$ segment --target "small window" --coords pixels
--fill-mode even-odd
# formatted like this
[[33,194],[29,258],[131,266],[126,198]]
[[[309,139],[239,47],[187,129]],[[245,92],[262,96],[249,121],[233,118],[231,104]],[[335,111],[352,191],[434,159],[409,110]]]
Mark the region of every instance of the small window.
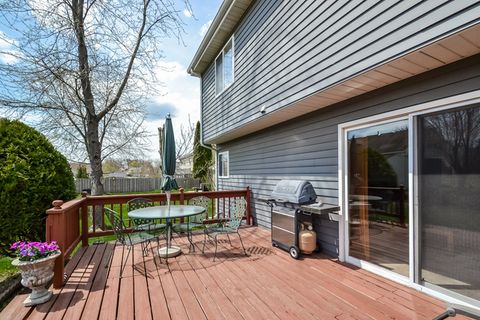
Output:
[[221,93],[225,89],[231,85],[234,81],[234,47],[233,36],[227,43],[218,56],[215,61],[215,73],[216,93],[217,95]]
[[227,152],[223,152],[219,153],[218,158],[218,173],[219,177],[228,177],[229,175],[229,155],[228,150]]

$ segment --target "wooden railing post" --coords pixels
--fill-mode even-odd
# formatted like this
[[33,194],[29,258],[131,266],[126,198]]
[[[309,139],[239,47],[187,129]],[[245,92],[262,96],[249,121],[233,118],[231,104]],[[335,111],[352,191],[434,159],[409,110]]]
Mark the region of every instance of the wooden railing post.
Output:
[[[81,211],[82,235],[82,245],[83,247],[88,246],[88,209],[87,202],[85,201],[82,206]],[[85,198],[87,197],[87,192],[82,192],[82,197]]]
[[247,208],[247,223],[248,225],[252,225],[253,221],[251,213],[251,191],[249,186],[247,186],[246,194]]
[[180,195],[179,202],[180,200],[180,205],[183,205],[184,204],[185,196],[184,192],[184,188],[180,188],[179,191],[180,191]]
[[55,260],[54,272],[53,285],[54,288],[60,288],[63,286],[64,276],[64,260],[65,262],[64,251],[66,250],[65,241],[66,243],[65,232],[62,230],[66,230],[65,225],[65,215],[64,215],[61,207],[63,204],[63,200],[56,200],[52,202],[54,208],[47,210],[46,231],[46,241],[49,242],[56,240],[60,248],[61,252],[60,256]]

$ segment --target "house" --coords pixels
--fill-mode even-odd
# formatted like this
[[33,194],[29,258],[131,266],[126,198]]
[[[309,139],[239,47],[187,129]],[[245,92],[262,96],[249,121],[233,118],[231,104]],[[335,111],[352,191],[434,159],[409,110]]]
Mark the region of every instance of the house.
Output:
[[185,177],[192,177],[193,159],[193,152],[190,152],[178,158],[176,162],[176,175],[182,176]]
[[316,228],[322,250],[347,262],[448,301],[480,307],[480,94],[480,1],[306,1],[224,0],[189,66],[189,73],[201,79],[201,104],[202,142],[214,145],[216,151],[217,185],[219,190],[238,189],[248,186],[252,187],[255,223],[270,228],[270,210],[258,198],[267,197],[280,179],[305,179],[311,181],[321,201],[341,205],[340,221],[331,221],[326,217],[317,217]]

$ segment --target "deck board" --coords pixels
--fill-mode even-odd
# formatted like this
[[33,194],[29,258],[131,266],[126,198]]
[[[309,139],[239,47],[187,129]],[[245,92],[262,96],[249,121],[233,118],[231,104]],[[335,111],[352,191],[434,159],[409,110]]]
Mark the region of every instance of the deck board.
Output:
[[[64,319],[68,320],[81,319],[200,319],[237,319],[241,320],[266,319],[340,319],[344,320],[395,319],[431,319],[445,309],[445,303],[415,290],[320,254],[306,256],[299,260],[292,260],[287,253],[271,246],[269,231],[255,227],[241,229],[242,238],[249,255],[244,256],[237,236],[231,236],[233,249],[227,239],[219,244],[217,259],[212,261],[214,247],[210,242],[206,246],[205,254],[201,253],[202,235],[195,236],[194,240],[200,247],[190,254],[186,237],[177,237],[173,240],[182,248],[184,254],[166,261],[158,257],[157,243],[153,243],[148,255],[144,256],[140,246],[134,248],[127,259],[127,250],[121,246],[110,244],[94,245],[81,249],[66,266],[67,282],[62,289],[54,290],[54,296],[50,302],[35,308],[27,308],[22,305],[25,295],[18,295],[0,314],[0,319],[22,320]],[[120,279],[121,262],[125,263],[125,269]]]

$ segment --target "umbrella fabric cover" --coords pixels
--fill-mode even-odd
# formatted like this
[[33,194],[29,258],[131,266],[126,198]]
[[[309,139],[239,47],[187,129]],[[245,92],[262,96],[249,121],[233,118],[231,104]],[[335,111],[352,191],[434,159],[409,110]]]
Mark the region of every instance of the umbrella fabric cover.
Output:
[[163,168],[164,180],[161,188],[165,191],[169,191],[173,189],[178,189],[177,183],[174,177],[176,166],[176,158],[175,141],[173,128],[171,118],[169,113],[166,118],[164,129],[163,152],[162,154],[163,158]]

